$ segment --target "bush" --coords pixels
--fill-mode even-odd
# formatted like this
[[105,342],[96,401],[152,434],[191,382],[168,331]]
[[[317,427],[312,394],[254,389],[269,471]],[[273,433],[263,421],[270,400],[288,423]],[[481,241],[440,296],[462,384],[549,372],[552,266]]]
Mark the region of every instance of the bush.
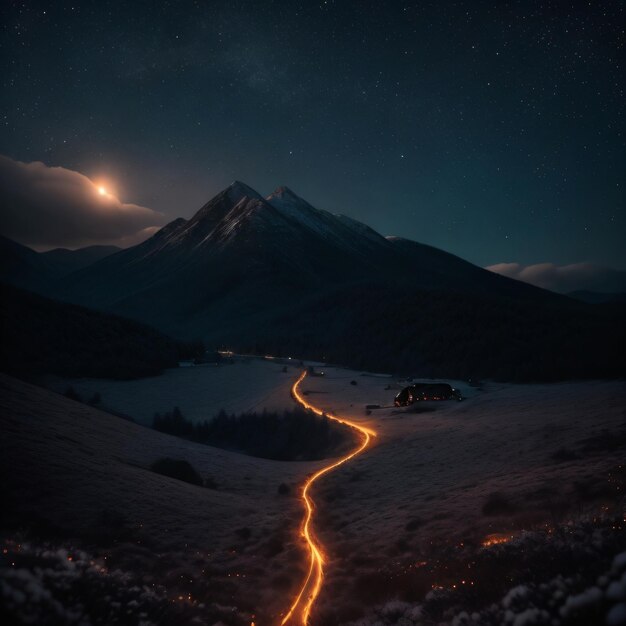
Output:
[[281,483],[278,488],[278,494],[281,495],[288,495],[290,492],[290,487],[285,483]]
[[482,508],[483,515],[490,516],[507,515],[511,514],[515,511],[515,507],[511,502],[507,495],[501,492],[494,492],[489,495]]
[[153,462],[150,468],[153,472],[172,478],[186,482],[194,485],[203,486],[203,482],[202,478],[189,462],[182,460],[174,459],[167,457]]

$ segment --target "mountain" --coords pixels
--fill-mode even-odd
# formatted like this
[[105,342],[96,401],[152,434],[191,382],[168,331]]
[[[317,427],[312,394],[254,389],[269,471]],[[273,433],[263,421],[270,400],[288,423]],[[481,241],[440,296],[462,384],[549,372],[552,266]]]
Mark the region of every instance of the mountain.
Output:
[[145,242],[106,258],[74,274],[63,283],[59,294],[72,301],[140,319],[175,334],[194,333],[214,341],[233,341],[245,328],[247,334],[254,334],[259,325],[277,312],[290,309],[294,304],[337,288],[380,281],[419,288],[442,288],[468,291],[517,292],[522,297],[551,297],[546,292],[502,278],[445,253],[424,246],[386,239],[365,225],[315,208],[284,186],[265,198],[243,183],[235,182],[207,203],[189,220],[176,219]]
[[63,376],[100,377],[123,379],[157,374],[165,368],[177,366],[179,359],[191,357],[200,350],[200,346],[172,339],[138,322],[60,302],[4,284],[0,284],[0,371],[24,378],[35,378],[44,374],[55,374]]
[[114,246],[91,246],[77,250],[57,249],[42,253],[37,252],[6,237],[0,236],[0,281],[9,284],[13,284],[28,289],[45,293],[50,291],[54,292],[53,283],[59,279],[68,275],[120,250]]
[[44,290],[48,282],[54,277],[49,266],[40,254],[29,248],[0,235],[0,281],[7,283],[21,286],[25,288],[40,291]]
[[620,332],[614,312],[594,311],[588,305],[479,268],[453,255],[427,245],[395,237],[386,238],[356,220],[317,209],[284,186],[265,198],[243,183],[237,181],[208,201],[190,220],[176,219],[140,245],[114,253],[55,282],[55,297],[140,320],[173,335],[241,349],[315,357],[371,369],[474,377],[483,376],[530,380],[560,377],[610,375],[622,367],[616,355],[599,354],[595,346],[612,346]]
[[355,250],[360,250],[368,243],[375,245],[384,245],[383,237],[366,225],[344,215],[334,215],[326,211],[317,209],[298,196],[286,186],[280,186],[266,198],[267,202],[279,211],[282,215],[286,216],[301,226],[308,229],[322,237],[331,239],[338,245],[351,248]]
[[121,250],[121,248],[114,246],[94,245],[74,250],[58,248],[40,254],[43,259],[57,276],[66,276],[73,272],[88,266],[97,261]]

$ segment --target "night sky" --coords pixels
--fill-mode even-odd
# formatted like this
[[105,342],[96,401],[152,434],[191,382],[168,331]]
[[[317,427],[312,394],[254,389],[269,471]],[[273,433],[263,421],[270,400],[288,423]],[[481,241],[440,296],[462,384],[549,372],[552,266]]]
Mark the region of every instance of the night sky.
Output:
[[64,2],[2,2],[0,63],[2,68],[0,153],[11,159],[67,168],[109,185],[121,200],[165,213],[166,219],[191,216],[204,202],[237,178],[266,194],[283,183],[317,207],[358,218],[385,235],[401,235],[451,251],[481,266],[502,262],[563,264],[589,262],[626,270],[623,174],[625,169],[623,125],[623,16],[620,2],[338,2],[256,1],[246,2]]

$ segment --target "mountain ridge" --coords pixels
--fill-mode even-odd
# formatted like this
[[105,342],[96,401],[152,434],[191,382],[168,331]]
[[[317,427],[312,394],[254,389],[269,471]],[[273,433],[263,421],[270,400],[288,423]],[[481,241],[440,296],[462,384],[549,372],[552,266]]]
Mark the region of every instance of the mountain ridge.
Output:
[[[624,371],[616,355],[610,356],[608,369],[595,345],[607,345],[620,334],[615,311],[601,315],[590,305],[490,272],[442,250],[399,237],[384,237],[358,221],[315,208],[284,185],[265,198],[238,180],[206,202],[189,220],[175,219],[144,242],[111,255],[53,283],[54,297],[144,322],[181,339],[202,339],[210,345],[267,353],[322,357],[375,370],[399,368],[438,375],[449,373],[476,376],[501,376],[529,380],[539,371],[539,378],[554,376],[543,364],[558,350],[556,375],[579,376]],[[567,329],[579,334],[577,342],[568,341]]]

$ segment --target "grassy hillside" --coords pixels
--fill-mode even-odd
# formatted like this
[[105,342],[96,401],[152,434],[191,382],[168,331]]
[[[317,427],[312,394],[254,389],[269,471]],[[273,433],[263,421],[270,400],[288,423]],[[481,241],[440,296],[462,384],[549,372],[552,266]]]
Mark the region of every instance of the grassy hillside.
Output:
[[[301,577],[294,574],[302,555],[294,523],[301,515],[295,486],[316,466],[306,463],[278,463],[231,452],[170,436],[116,417],[41,388],[0,374],[0,499],[0,540],[5,548],[11,540],[46,550],[48,555],[63,551],[59,571],[45,556],[19,555],[13,568],[5,555],[0,558],[0,580],[7,590],[8,575],[22,593],[10,609],[7,594],[0,603],[1,623],[76,624],[75,615],[90,624],[134,624],[145,623],[182,626],[221,623],[233,626],[249,626],[251,621],[275,625],[278,611],[284,610],[285,595],[276,592],[278,576],[282,582],[279,588],[290,597]],[[195,485],[162,473],[165,458],[190,465],[208,486]],[[98,564],[96,571],[82,569],[81,560]],[[291,486],[291,495],[279,493],[279,489],[283,482]],[[180,596],[193,598],[193,602],[171,602]],[[33,586],[28,584],[38,567],[40,575]],[[70,569],[67,565],[69,555],[74,560]],[[232,572],[242,572],[246,575],[236,578]]]
[[125,379],[157,374],[165,368],[176,366],[179,359],[191,356],[201,348],[197,344],[174,340],[143,324],[112,315],[92,311],[82,307],[59,302],[10,286],[1,284],[0,289],[0,371],[24,378],[31,378],[44,374],[55,374],[63,376],[98,377]]

